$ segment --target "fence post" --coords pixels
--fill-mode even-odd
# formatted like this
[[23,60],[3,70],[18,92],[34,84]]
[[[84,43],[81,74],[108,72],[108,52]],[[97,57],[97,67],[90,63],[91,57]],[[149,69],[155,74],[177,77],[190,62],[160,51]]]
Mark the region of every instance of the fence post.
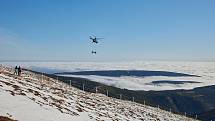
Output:
[[144,107],[145,105],[145,99],[144,101]]
[[134,97],[132,97],[132,101],[134,102]]
[[62,88],[65,84],[64,81],[62,81],[61,84]]
[[186,111],[185,113],[185,118],[186,116]]
[[97,85],[96,88],[96,94],[98,90],[97,89]]
[[69,80],[70,82],[70,88],[71,86],[71,80]]
[[108,93],[109,93],[107,89],[106,95],[107,93],[107,97],[108,97]]
[[170,109],[170,114],[171,112],[171,107]]
[[195,119],[199,118],[198,117],[198,115],[196,113]]
[[120,94],[120,101],[122,98],[122,94]]
[[159,110],[159,105],[157,107]]
[[42,74],[42,83],[43,81],[43,72]]
[[85,84],[83,82],[82,88],[84,92],[85,90]]

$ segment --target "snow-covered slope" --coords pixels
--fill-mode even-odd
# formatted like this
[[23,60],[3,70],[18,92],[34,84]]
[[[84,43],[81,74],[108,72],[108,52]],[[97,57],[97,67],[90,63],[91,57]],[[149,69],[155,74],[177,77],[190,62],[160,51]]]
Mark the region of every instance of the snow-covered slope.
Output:
[[73,87],[69,87],[69,86],[54,79],[39,75],[30,72],[24,71],[21,77],[15,76],[13,74],[13,70],[7,67],[1,66],[0,71],[0,115],[10,117],[19,121],[70,121],[75,120],[79,121],[102,120],[109,120],[136,121],[140,120],[147,121],[190,121],[195,120],[182,116],[178,115],[156,108],[139,104],[133,102],[120,100],[108,97],[104,95],[85,92]]

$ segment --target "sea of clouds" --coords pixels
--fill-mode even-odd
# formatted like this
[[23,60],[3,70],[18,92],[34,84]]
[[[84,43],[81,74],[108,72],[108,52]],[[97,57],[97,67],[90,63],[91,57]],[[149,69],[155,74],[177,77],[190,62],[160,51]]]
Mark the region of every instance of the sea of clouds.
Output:
[[[50,73],[63,72],[91,71],[100,70],[138,70],[161,71],[166,71],[197,75],[202,77],[172,77],[162,76],[140,77],[127,76],[115,77],[100,76],[92,75],[63,75],[66,76],[70,76],[87,78],[93,81],[99,82],[105,84],[117,87],[122,88],[133,90],[164,90],[187,89],[192,89],[196,87],[199,87],[211,85],[215,85],[215,62],[183,62],[151,61],[145,62],[147,61],[134,61],[130,62],[0,62],[0,64],[11,66],[19,65],[24,68],[32,69],[38,71],[46,72]],[[200,83],[195,83],[173,84],[166,83],[156,84],[151,83],[154,81],[163,81],[161,80],[176,81],[191,81],[202,82]]]

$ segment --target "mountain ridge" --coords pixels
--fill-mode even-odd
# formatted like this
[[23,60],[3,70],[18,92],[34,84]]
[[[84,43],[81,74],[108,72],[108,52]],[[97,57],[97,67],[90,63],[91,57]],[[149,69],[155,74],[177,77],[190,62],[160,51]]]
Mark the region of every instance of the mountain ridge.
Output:
[[190,121],[195,120],[184,116],[175,114],[156,108],[129,101],[116,99],[114,98],[108,97],[102,94],[92,93],[80,90],[72,86],[70,86],[58,80],[49,77],[44,74],[44,75],[33,73],[29,71],[23,71],[21,77],[13,75],[13,69],[7,67],[1,67],[0,76],[0,95],[1,99],[0,108],[0,115],[7,116],[17,120],[24,121],[36,121],[41,120],[45,121],[56,120],[78,120],[82,121],[87,120],[148,120],[156,121],[161,120],[184,121],[182,120]]

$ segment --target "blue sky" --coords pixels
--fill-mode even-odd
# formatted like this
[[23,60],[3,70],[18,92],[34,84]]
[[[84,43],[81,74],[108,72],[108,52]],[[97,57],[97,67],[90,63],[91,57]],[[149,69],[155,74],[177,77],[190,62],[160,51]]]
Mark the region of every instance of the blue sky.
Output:
[[[101,61],[124,60],[211,60],[215,60],[215,0],[33,0],[0,0],[0,60],[69,60],[92,61],[96,60]],[[96,46],[91,43],[89,39],[90,34],[105,38]],[[97,51],[97,56],[90,53],[92,49]]]

